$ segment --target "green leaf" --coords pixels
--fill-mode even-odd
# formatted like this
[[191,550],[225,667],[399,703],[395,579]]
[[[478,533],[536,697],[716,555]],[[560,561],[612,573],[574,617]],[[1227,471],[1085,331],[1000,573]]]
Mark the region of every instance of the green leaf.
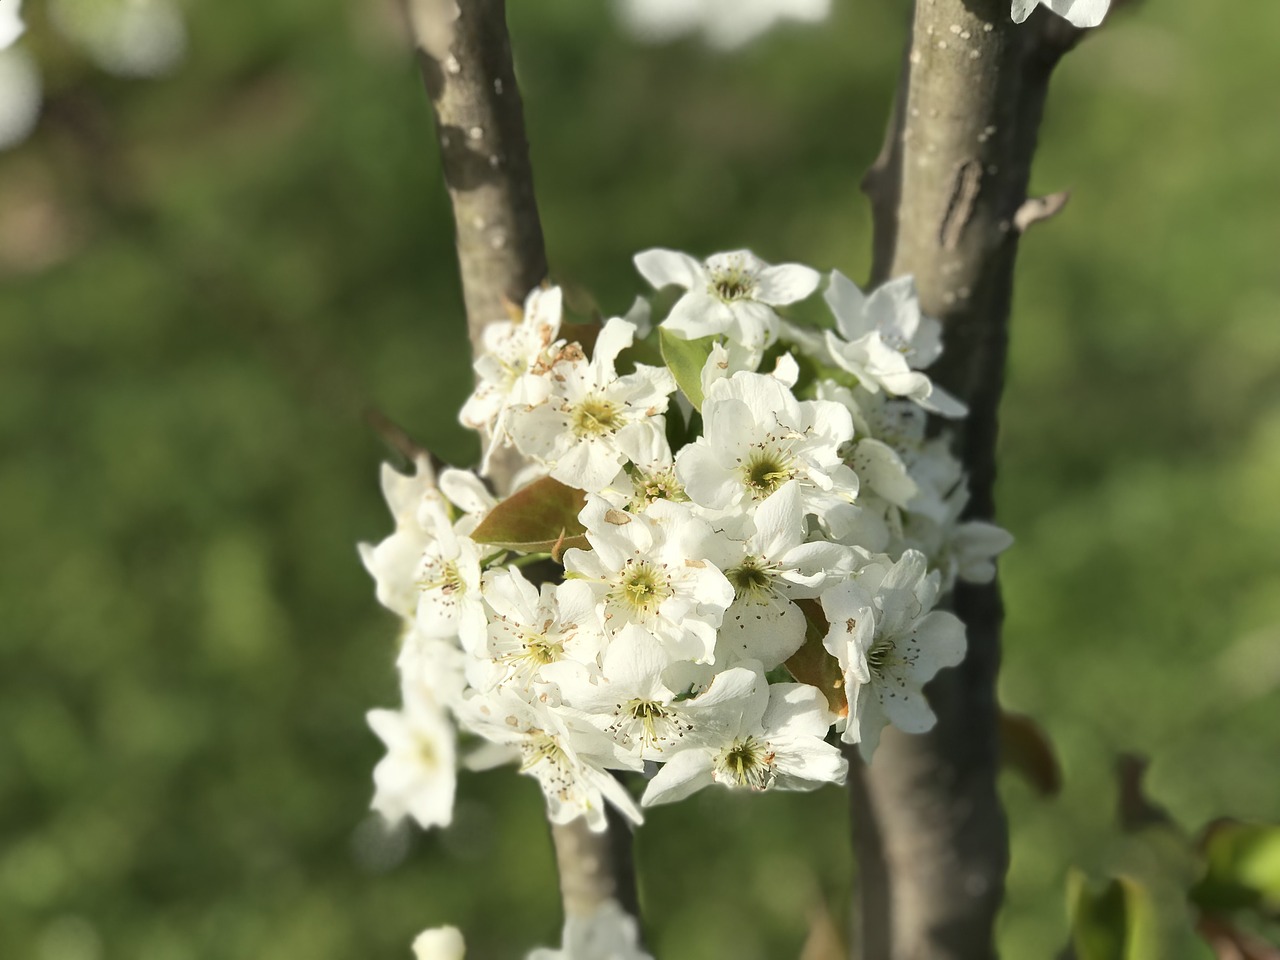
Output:
[[1071,944],[1075,952],[1075,960],[1157,960],[1162,954],[1158,941],[1158,920],[1150,891],[1131,877],[1112,877],[1102,884],[1094,883],[1080,870],[1073,868],[1066,878],[1066,908],[1071,924]]
[[702,371],[712,351],[715,337],[709,337],[693,340],[682,339],[664,328],[659,329],[661,355],[680,388],[696,410],[701,410],[703,399],[701,380]]
[[1129,935],[1133,920],[1131,913],[1129,892],[1130,882],[1120,878],[1113,878],[1100,885],[1093,883],[1083,872],[1073,869],[1068,875],[1068,912],[1071,928],[1071,940],[1076,960],[1130,960]]
[[845,691],[843,674],[838,661],[822,645],[829,626],[818,600],[799,600],[795,602],[806,616],[806,634],[804,644],[785,664],[790,673],[797,681],[817,687],[826,697],[832,711],[841,716],[848,716],[848,703]]
[[1210,824],[1199,842],[1208,867],[1203,878],[1192,891],[1191,898],[1198,905],[1211,909],[1266,908],[1272,910],[1280,909],[1280,825],[1223,820]]
[[585,492],[548,477],[528,485],[497,504],[470,535],[477,542],[523,553],[550,553],[557,562],[568,547],[591,548],[585,537],[585,529],[577,518],[585,503]]

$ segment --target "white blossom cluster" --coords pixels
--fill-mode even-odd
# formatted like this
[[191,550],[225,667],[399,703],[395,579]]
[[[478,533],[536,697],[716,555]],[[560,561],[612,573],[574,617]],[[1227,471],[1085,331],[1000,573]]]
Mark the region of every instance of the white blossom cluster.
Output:
[[[646,42],[665,42],[689,35],[700,35],[710,47],[724,50],[736,50],[786,22],[816,24],[827,20],[832,8],[831,0],[615,0],[623,24],[637,38]],[[1096,27],[1102,23],[1112,0],[1012,0],[1011,15],[1014,22],[1023,23],[1036,7],[1042,5],[1078,27]]]
[[[388,750],[375,771],[375,807],[392,821],[409,815],[426,828],[451,821],[461,734],[471,769],[511,761],[541,784],[553,823],[584,817],[592,830],[605,829],[605,803],[638,824],[644,807],[675,801],[713,784],[750,791],[810,789],[844,780],[848,768],[833,733],[869,758],[886,724],[917,734],[935,723],[921,685],[965,656],[964,626],[936,603],[959,580],[987,582],[1010,537],[991,523],[961,520],[967,499],[966,481],[944,433],[927,431],[927,413],[960,418],[965,408],[924,373],[941,352],[941,324],[923,314],[910,277],[865,293],[846,277],[796,265],[769,266],[745,250],[700,260],[665,249],[638,254],[637,269],[672,305],[658,328],[650,328],[647,303],[594,327],[570,326],[558,288],[535,290],[518,318],[491,325],[461,420],[487,437],[485,459],[511,445],[532,465],[516,494],[498,503],[477,473],[419,463],[412,477],[384,468],[381,482],[396,528],[381,544],[360,546],[381,603],[402,617],[401,709],[371,711],[369,722]],[[804,327],[778,313],[824,287],[825,319]],[[646,781],[639,803],[619,774]]]
[[[180,5],[172,0],[48,0],[47,19],[60,35],[84,52],[100,68],[115,75],[127,77],[158,77],[172,72],[184,57],[187,44],[186,22]],[[37,61],[17,42],[27,28],[21,16],[21,0],[0,0],[0,150],[22,143],[32,132],[38,122],[43,96],[43,86]]]

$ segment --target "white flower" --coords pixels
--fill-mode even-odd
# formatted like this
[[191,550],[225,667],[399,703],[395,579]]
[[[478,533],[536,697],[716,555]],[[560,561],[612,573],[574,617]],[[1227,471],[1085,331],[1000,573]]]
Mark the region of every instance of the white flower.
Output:
[[845,742],[858,743],[863,756],[869,760],[888,722],[908,733],[926,733],[937,721],[921,689],[942,668],[959,665],[967,649],[963,622],[947,611],[931,611],[939,591],[939,574],[928,572],[926,556],[915,550],[907,550],[897,563],[871,562],[847,581],[826,589],[820,600],[830,627],[823,645],[838,660],[843,671],[849,714],[843,737]]
[[419,591],[415,619],[416,628],[426,637],[443,639],[458,636],[466,649],[475,650],[485,641],[486,617],[481,589],[482,561],[492,550],[455,531],[442,511],[434,526],[436,534],[420,555],[415,569],[414,582]]
[[595,606],[588,598],[548,582],[535,587],[515,567],[486,574],[481,592],[492,614],[488,619],[487,642],[482,658],[473,661],[481,676],[475,686],[483,692],[502,684],[513,684],[518,690],[529,691],[542,677],[543,668],[568,657],[584,663],[594,663],[602,642]]
[[387,747],[387,754],[374,769],[375,792],[372,807],[393,825],[408,814],[424,828],[449,825],[452,819],[456,777],[454,728],[441,707],[413,686],[406,684],[404,688],[404,706],[401,711],[373,710],[366,715],[369,725]]
[[617,436],[617,446],[630,463],[601,494],[618,506],[639,512],[656,500],[688,501],[688,497],[675,474],[674,459],[667,439],[664,435],[647,429],[641,424],[624,427]]
[[[424,456],[415,460],[415,473],[411,476],[403,475],[384,463],[380,473],[382,490],[395,522],[395,531],[376,546],[362,542],[358,547],[362,561],[376,581],[378,602],[404,618],[413,619],[417,607],[418,589],[414,581],[414,574],[418,559],[434,538],[435,530],[423,526],[420,517],[424,502],[440,500],[434,471],[428,458]],[[437,514],[428,510],[427,520],[433,524]]]
[[598,676],[580,664],[565,663],[547,671],[557,684],[567,704],[580,711],[631,756],[648,760],[663,760],[672,746],[679,743],[691,726],[684,708],[685,701],[677,700],[678,692],[683,692],[683,685],[677,681],[670,685],[663,678],[670,661],[655,637],[632,625],[619,633],[606,650]]
[[638,825],[644,818],[628,792],[607,769],[641,769],[642,763],[626,756],[607,736],[577,717],[542,700],[527,702],[509,690],[501,689],[487,696],[474,695],[458,714],[468,728],[492,743],[514,747],[521,761],[520,772],[538,779],[546,800],[549,820],[559,825],[583,816],[592,832],[602,832],[606,827],[605,800]]
[[660,434],[666,430],[663,415],[676,384],[667,368],[638,364],[634,373],[619,377],[614,367],[618,354],[632,343],[635,326],[622,318],[611,318],[600,333],[591,360],[570,357],[557,362],[548,374],[549,395],[545,401],[515,412],[509,430],[520,451],[547,464],[553,477],[569,485],[597,493],[614,479],[625,458],[617,443],[617,433],[629,424],[642,424],[643,428]]
[[872,392],[882,389],[893,395],[908,397],[934,413],[950,417],[964,416],[966,410],[962,404],[919,371],[930,365],[941,353],[941,323],[922,314],[912,277],[901,277],[884,284],[867,296],[851,281],[838,271],[834,271],[824,297],[836,320],[838,331],[826,331],[826,344],[834,363],[856,376],[863,387]]
[[538,368],[548,366],[561,326],[563,295],[560,287],[536,288],[526,297],[522,320],[491,323],[484,328],[482,339],[484,351],[473,365],[477,375],[476,389],[461,409],[459,420],[465,426],[486,434],[488,439],[481,466],[482,473],[487,473],[493,455],[498,448],[511,442],[507,432],[509,414],[513,408],[530,405],[544,398],[548,389],[545,378],[533,375]]
[[713,661],[716,631],[733,597],[733,589],[718,568],[706,560],[715,534],[707,522],[694,516],[689,506],[659,499],[637,514],[620,511],[601,498],[590,497],[580,516],[593,550],[571,549],[565,552],[566,595],[582,594],[581,602],[601,603],[605,632],[611,637],[632,624],[654,636],[673,660]]
[[851,505],[857,493],[857,477],[841,460],[839,449],[854,436],[849,411],[833,401],[798,401],[784,383],[771,376],[740,371],[731,378],[715,382],[703,405],[704,435],[676,454],[676,473],[692,501],[711,510],[748,508],[770,496],[790,480],[797,480],[804,512],[826,517],[832,510]]
[[813,790],[825,782],[842,783],[847,773],[847,762],[837,749],[823,740],[834,718],[820,690],[807,684],[767,684],[759,663],[732,668],[717,675],[706,692],[685,705],[694,726],[649,784],[641,802],[646,806],[680,800],[715,782],[735,789],[764,790]]
[[821,276],[811,268],[796,264],[770,266],[746,250],[715,254],[703,264],[686,254],[664,249],[651,249],[635,256],[636,267],[657,290],[669,286],[683,287],[687,291],[674,306],[661,326],[688,340],[712,336],[725,336],[731,361],[737,369],[754,369],[765,349],[777,339],[779,318],[774,308],[805,299],[817,289]]
[[[860,388],[856,391],[829,381],[819,381],[815,392],[818,398],[840,403],[849,410],[855,427],[855,439],[845,453],[845,460],[859,477],[859,492],[875,494],[894,506],[905,509],[907,505],[919,492],[918,484],[911,475],[907,464],[894,446],[871,432],[871,424],[876,414],[882,414],[875,419],[885,419],[883,412],[887,402],[919,412],[919,408],[901,401],[886,401],[883,394],[873,394]],[[870,407],[870,411],[862,409],[860,399]],[[919,424],[923,431],[923,413]]]
[[435,638],[423,636],[411,622],[403,638],[397,664],[403,687],[422,690],[436,703],[453,708],[460,703],[467,683],[465,673],[468,659],[452,638]]
[[526,960],[654,960],[639,945],[638,923],[615,901],[611,899],[603,902],[589,915],[574,913],[566,917],[562,935],[562,949],[539,948],[528,954]]
[[1101,24],[1109,8],[1111,0],[1012,0],[1012,17],[1015,22],[1020,23],[1024,22],[1037,5],[1044,5],[1054,13],[1066,18],[1075,26],[1084,28],[1097,26]]
[[87,3],[82,0],[49,0],[50,18],[61,33],[81,47],[100,68],[114,74],[129,77],[158,77],[172,72],[183,60],[187,47],[187,29],[181,8],[171,0],[95,0]]
[[807,620],[792,600],[817,597],[828,580],[849,575],[854,559],[850,549],[825,541],[805,543],[806,530],[798,483],[792,480],[763,502],[753,514],[744,519],[740,529],[727,531],[723,554],[714,558],[735,590],[735,600],[726,612],[717,642],[717,663],[721,663],[723,654],[734,660],[761,660],[765,669],[773,669],[792,655],[804,642]]
[[995,558],[1013,545],[1013,538],[1006,530],[990,522],[978,520],[960,521],[960,517],[968,503],[969,495],[967,483],[962,477],[941,501],[941,513],[913,512],[907,515],[903,537],[908,545],[924,552],[941,575],[941,591],[945,593],[953,588],[957,580],[975,584],[990,583],[996,576]]
[[25,31],[25,25],[21,17],[21,0],[0,0],[0,50],[6,49],[14,43]]
[[[0,43],[0,150],[19,144],[27,138],[35,128],[39,117],[42,98],[42,83],[35,61],[26,50],[19,48],[6,48]],[[6,28],[0,25],[0,31]]]
[[412,946],[415,960],[465,960],[465,941],[460,931],[452,925],[424,930],[414,941]]
[[741,47],[786,19],[815,24],[827,18],[831,5],[830,0],[621,0],[621,12],[625,23],[636,36],[647,42],[664,42],[686,34],[701,32],[711,46],[722,49]]

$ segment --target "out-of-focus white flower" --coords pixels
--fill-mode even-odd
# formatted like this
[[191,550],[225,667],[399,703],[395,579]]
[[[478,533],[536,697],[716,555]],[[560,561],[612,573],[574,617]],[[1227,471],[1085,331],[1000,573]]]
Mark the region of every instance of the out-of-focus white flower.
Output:
[[526,960],[654,960],[651,956],[639,947],[638,923],[615,900],[606,900],[589,915],[573,914],[567,916],[563,930],[561,949],[538,948],[527,955]]
[[372,710],[366,715],[369,725],[387,747],[387,755],[374,769],[375,795],[372,806],[393,825],[408,815],[424,828],[450,825],[452,818],[456,782],[455,731],[443,709],[421,690],[407,684],[403,687],[404,705],[402,711]]
[[755,369],[765,349],[777,340],[779,318],[774,308],[803,300],[817,289],[821,274],[810,268],[798,264],[768,265],[746,249],[716,254],[703,263],[686,254],[666,249],[651,249],[635,256],[636,269],[658,290],[671,285],[687,289],[660,326],[688,340],[722,335],[727,341],[729,363],[736,369]]
[[[25,49],[0,45],[0,150],[13,146],[25,140],[34,129],[38,120],[42,99],[42,83],[35,61]],[[0,24],[0,30],[4,30],[6,25]],[[21,22],[17,26],[21,33]]]
[[158,77],[172,72],[183,60],[187,47],[187,29],[181,9],[171,0],[50,0],[50,17],[58,30],[85,50],[98,66],[110,73],[130,77]]
[[823,740],[834,718],[821,691],[807,684],[767,684],[759,663],[748,663],[719,673],[706,692],[685,705],[693,721],[692,730],[677,744],[677,749],[649,783],[641,803],[648,806],[680,800],[713,783],[757,792],[771,789],[811,791],[824,783],[843,783],[847,773],[847,762],[837,749]]
[[25,31],[25,25],[21,17],[21,0],[0,0],[0,50],[8,49]]
[[620,0],[620,11],[626,25],[640,39],[650,42],[664,42],[687,34],[702,33],[711,47],[733,49],[744,45],[786,19],[814,24],[826,19],[830,11],[831,0]]
[[1020,23],[1024,22],[1037,5],[1043,5],[1056,14],[1065,18],[1078,27],[1086,28],[1100,25],[1108,11],[1111,0],[1012,0],[1012,17],[1015,22]]
[[424,930],[413,942],[414,960],[465,960],[465,941],[460,931],[452,925]]

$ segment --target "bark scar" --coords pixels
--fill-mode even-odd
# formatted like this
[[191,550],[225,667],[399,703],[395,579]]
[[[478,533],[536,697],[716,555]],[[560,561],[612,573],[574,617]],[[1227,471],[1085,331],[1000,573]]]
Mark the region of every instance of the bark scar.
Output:
[[950,198],[939,229],[939,242],[942,248],[949,251],[957,248],[966,227],[972,216],[976,201],[981,189],[983,170],[981,162],[975,159],[970,159],[959,164],[956,168]]

